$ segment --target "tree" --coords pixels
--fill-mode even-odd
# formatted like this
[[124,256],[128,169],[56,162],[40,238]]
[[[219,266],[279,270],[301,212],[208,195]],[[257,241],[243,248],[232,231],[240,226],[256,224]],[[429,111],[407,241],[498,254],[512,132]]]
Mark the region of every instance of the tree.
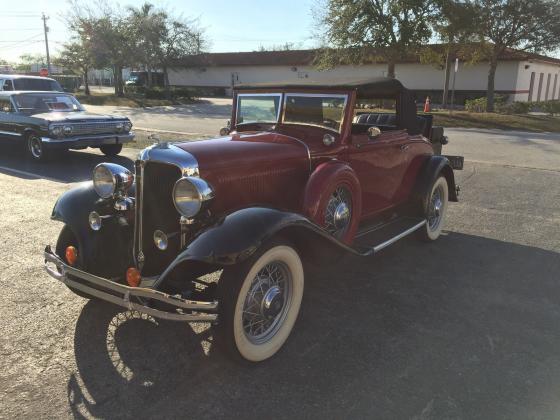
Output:
[[32,65],[36,64],[40,64],[46,68],[46,56],[39,54],[24,54],[19,57],[19,62],[15,65],[14,69],[19,72],[31,72]]
[[96,3],[84,5],[75,1],[71,3],[72,7],[67,19],[75,38],[82,40],[87,47],[94,64],[98,68],[112,67],[115,80],[115,95],[124,96],[124,85],[122,75],[123,68],[134,63],[134,57],[131,53],[134,49],[134,37],[131,27],[128,22],[128,16],[122,11],[111,6],[104,0],[100,0]]
[[320,68],[330,68],[340,64],[360,64],[374,58],[380,58],[388,63],[388,77],[395,78],[395,63],[429,41],[432,34],[431,25],[432,20],[437,16],[437,8],[434,0],[327,0],[326,4],[319,9],[323,10],[316,18],[320,38],[324,45],[317,58],[316,62]]
[[560,46],[560,2],[556,0],[473,0],[473,4],[476,8],[478,20],[476,27],[483,41],[487,42],[486,49],[489,62],[489,68],[487,90],[487,111],[492,112],[494,108],[494,98],[495,78],[499,57],[510,48],[523,51],[538,53],[553,51]]
[[205,48],[206,42],[203,32],[195,27],[193,22],[170,19],[165,13],[165,21],[164,28],[160,35],[161,36],[155,52],[156,59],[164,74],[164,81],[166,97],[170,98],[169,70],[174,64],[183,59],[189,55],[201,54]]
[[79,42],[72,42],[63,45],[63,48],[59,55],[55,60],[56,64],[71,70],[76,73],[80,74],[83,77],[85,86],[85,94],[90,95],[88,76],[89,70],[93,68],[94,64],[94,60],[90,53],[91,49],[86,44]]

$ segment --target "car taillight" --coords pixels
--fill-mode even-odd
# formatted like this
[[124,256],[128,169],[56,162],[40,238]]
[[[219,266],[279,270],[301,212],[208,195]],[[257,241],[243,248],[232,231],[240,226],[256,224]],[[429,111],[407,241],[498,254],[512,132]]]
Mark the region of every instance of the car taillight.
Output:
[[133,267],[132,267],[127,270],[126,275],[127,283],[132,287],[138,287],[140,283],[141,279],[141,275],[139,270]]

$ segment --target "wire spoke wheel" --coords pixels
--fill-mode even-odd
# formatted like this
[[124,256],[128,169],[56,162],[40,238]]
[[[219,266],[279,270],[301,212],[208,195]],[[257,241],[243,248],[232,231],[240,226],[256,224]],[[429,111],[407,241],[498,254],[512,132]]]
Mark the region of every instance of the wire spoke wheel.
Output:
[[442,220],[443,216],[443,210],[444,202],[443,204],[444,193],[442,185],[438,185],[434,190],[430,201],[428,215],[428,225],[431,230],[436,230],[439,226]]
[[261,269],[254,278],[251,284],[244,303],[242,319],[244,332],[249,341],[255,344],[261,344],[270,340],[276,333],[283,321],[288,311],[291,301],[292,276],[285,264],[279,261],[275,261],[268,264]]
[[349,228],[352,215],[352,201],[351,194],[347,188],[343,186],[339,186],[332,194],[327,204],[325,211],[325,219],[324,221],[326,230],[334,236],[339,239],[343,238]]

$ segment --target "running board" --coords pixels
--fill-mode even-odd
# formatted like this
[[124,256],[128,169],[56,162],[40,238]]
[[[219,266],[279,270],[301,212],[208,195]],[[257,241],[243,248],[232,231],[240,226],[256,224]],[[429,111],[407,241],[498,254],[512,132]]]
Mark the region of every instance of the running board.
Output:
[[[413,233],[422,228],[426,225],[427,221],[416,218],[406,218],[402,219],[398,219],[389,223],[376,228],[357,233],[354,249],[359,255],[367,256],[375,254],[388,247],[403,238]],[[377,245],[371,245],[372,243]]]

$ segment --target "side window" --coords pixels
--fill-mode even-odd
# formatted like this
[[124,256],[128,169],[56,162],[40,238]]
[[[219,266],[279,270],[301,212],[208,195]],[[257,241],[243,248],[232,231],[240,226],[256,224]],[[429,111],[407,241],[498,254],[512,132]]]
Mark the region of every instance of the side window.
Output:
[[5,97],[1,97],[0,100],[0,112],[12,112],[13,110],[13,108],[9,98]]
[[14,90],[12,80],[5,80],[3,84],[3,90],[6,91],[12,91]]

